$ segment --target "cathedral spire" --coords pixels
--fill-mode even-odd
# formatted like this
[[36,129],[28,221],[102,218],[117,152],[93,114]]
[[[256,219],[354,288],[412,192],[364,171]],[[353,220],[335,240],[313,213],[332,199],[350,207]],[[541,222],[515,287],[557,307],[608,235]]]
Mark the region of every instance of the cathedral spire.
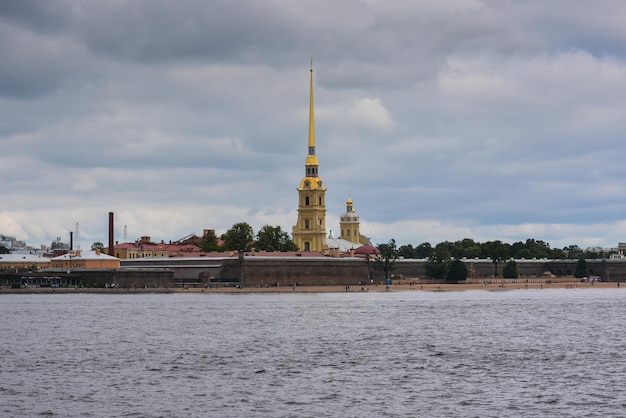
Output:
[[315,153],[315,138],[314,115],[314,103],[313,80],[313,58],[311,58],[310,77],[310,98],[309,121],[309,139],[308,137],[309,154],[314,155]]
[[299,199],[298,210],[298,220],[292,231],[294,241],[301,251],[322,251],[328,248],[326,241],[326,216],[325,195],[326,189],[318,173],[318,161],[315,151],[314,110],[313,81],[313,61],[311,57],[310,76],[310,96],[308,150],[305,166],[305,175],[302,179],[298,188]]
[[306,172],[306,176],[314,177],[318,177],[318,160],[315,154],[315,135],[314,112],[314,103],[313,80],[313,58],[310,59],[311,64],[310,71],[310,92],[309,115],[309,124],[308,147],[308,153],[305,166]]

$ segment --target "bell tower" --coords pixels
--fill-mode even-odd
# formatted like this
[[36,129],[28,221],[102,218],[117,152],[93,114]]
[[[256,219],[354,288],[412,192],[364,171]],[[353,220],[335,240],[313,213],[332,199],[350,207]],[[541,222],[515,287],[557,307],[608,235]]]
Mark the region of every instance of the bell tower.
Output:
[[349,196],[346,202],[346,213],[340,217],[340,228],[341,234],[340,238],[355,243],[361,243],[360,226],[359,218],[355,211],[353,207],[353,202],[350,196]]
[[302,179],[297,189],[299,198],[297,223],[292,230],[293,240],[300,250],[306,252],[320,252],[327,248],[326,239],[326,217],[325,194],[326,190],[321,179],[318,174],[318,160],[315,154],[314,104],[313,85],[313,67],[311,58],[310,79],[309,131],[308,136],[308,153],[305,164],[305,175]]

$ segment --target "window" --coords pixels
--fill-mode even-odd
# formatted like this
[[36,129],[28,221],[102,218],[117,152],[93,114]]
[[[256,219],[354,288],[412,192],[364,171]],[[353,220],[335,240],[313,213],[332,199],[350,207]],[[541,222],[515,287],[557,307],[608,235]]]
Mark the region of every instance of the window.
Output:
[[305,222],[305,229],[310,229],[310,223],[309,219],[306,219]]
[[321,195],[318,199],[318,205],[320,205],[321,207],[322,203],[322,198]]
[[304,245],[304,250],[305,252],[309,252],[310,250],[310,244],[309,242],[305,242]]
[[307,196],[305,198],[305,206],[309,206],[310,204],[310,198],[311,197]]

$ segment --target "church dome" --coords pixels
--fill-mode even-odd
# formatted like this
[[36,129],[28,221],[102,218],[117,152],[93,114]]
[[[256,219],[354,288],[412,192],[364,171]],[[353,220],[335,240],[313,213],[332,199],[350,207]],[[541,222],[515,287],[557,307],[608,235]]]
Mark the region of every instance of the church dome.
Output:
[[380,252],[377,248],[370,245],[362,245],[355,250],[355,254],[359,254],[363,255],[367,254],[374,255],[380,254]]

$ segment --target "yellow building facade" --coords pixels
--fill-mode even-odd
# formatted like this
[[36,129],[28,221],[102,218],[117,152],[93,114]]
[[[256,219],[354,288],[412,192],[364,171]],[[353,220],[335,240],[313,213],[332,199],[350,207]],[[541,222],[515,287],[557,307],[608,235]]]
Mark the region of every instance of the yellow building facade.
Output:
[[340,229],[341,233],[340,238],[351,242],[359,244],[364,244],[361,240],[360,227],[360,223],[358,215],[355,212],[352,199],[349,196],[346,202],[346,213],[340,217]]
[[293,240],[301,251],[310,252],[320,252],[328,249],[326,242],[326,208],[325,195],[326,189],[318,173],[319,165],[315,150],[314,107],[313,82],[313,67],[310,71],[310,98],[308,148],[308,153],[305,164],[305,175],[302,179],[298,188],[299,201],[298,206],[298,217],[296,225],[292,229]]
[[116,269],[120,268],[120,262],[119,258],[113,257],[97,250],[95,251],[74,251],[52,259],[51,260],[50,268],[55,268],[72,269],[76,268],[95,269]]

